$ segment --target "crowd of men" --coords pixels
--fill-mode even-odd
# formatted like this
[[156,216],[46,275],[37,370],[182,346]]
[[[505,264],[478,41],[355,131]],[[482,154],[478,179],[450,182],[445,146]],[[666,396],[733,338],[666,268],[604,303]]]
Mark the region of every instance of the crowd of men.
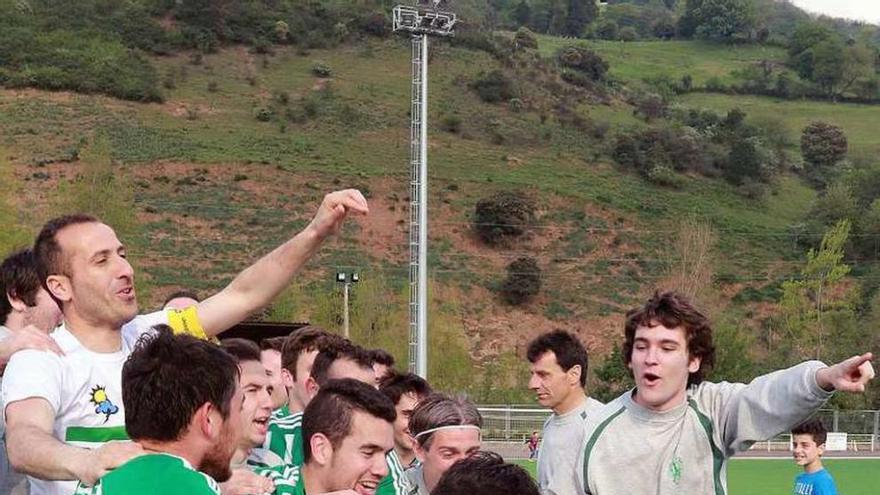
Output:
[[174,293],[160,311],[139,316],[133,274],[123,245],[111,227],[88,215],[65,216],[46,222],[31,248],[10,255],[0,267],[0,370],[2,377],[0,448],[0,493],[70,494],[303,494],[344,493],[365,495],[500,494],[612,495],[617,494],[725,494],[727,459],[756,442],[789,430],[811,416],[835,391],[862,392],[874,373],[869,352],[830,366],[814,361],[756,378],[749,384],[712,383],[702,380],[714,362],[711,322],[686,299],[674,293],[658,293],[627,315],[623,333],[623,355],[637,386],[605,405],[589,397],[586,388],[588,353],[576,335],[558,329],[537,336],[528,347],[529,384],[539,404],[551,410],[537,450],[537,482],[522,468],[481,449],[483,421],[475,405],[464,397],[437,392],[421,377],[395,370],[393,356],[382,350],[372,350],[312,325],[258,343],[244,339],[217,340],[221,333],[271,302],[350,214],[367,214],[368,206],[360,192],[347,190],[327,194],[308,227],[240,273],[225,289],[203,300],[190,293]]

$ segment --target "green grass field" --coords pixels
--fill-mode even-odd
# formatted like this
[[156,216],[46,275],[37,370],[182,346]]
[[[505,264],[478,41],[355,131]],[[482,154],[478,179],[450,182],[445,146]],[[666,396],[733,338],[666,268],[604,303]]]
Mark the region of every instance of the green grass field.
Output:
[[[729,495],[785,495],[791,493],[795,476],[800,472],[800,468],[788,459],[759,460],[755,459],[733,459],[729,465],[728,478]],[[834,477],[839,493],[847,495],[875,495],[878,491],[877,483],[880,482],[880,459],[830,459],[825,462],[825,466]],[[520,465],[527,469],[532,475],[536,476],[536,464],[528,461],[515,461]]]

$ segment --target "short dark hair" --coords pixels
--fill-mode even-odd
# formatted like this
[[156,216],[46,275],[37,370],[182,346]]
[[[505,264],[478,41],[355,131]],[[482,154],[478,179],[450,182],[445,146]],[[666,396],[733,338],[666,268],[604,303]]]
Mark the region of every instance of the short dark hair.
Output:
[[331,343],[324,348],[319,350],[312,367],[311,372],[311,376],[319,386],[323,386],[324,383],[328,381],[328,372],[333,363],[339,360],[344,359],[352,361],[362,368],[372,370],[372,360],[368,351],[362,347],[344,339],[341,339]]
[[525,469],[517,465],[505,463],[501,456],[493,452],[479,451],[473,455],[457,461],[444,473],[431,493],[438,495],[510,494],[527,495],[539,495],[539,490],[533,479]]
[[281,353],[284,345],[285,344],[287,337],[283,336],[276,337],[271,337],[265,338],[260,341],[260,351],[271,350]]
[[304,353],[316,350],[320,350],[326,342],[335,338],[341,338],[330,333],[319,327],[310,325],[301,328],[288,335],[282,349],[282,367],[288,371],[293,379],[297,380],[296,371],[296,364],[300,355]]
[[185,433],[196,411],[207,402],[215,406],[223,418],[228,418],[232,406],[231,401],[239,382],[239,369],[233,357],[216,345],[185,334],[175,335],[168,325],[155,325],[152,332],[141,337],[123,366],[122,375],[122,400],[126,410],[125,426],[129,437],[136,441],[143,439],[166,442],[177,440]]
[[566,372],[576,365],[581,367],[580,383],[583,388],[586,384],[588,365],[588,354],[584,346],[576,336],[563,330],[555,330],[538,336],[530,343],[527,350],[527,358],[529,362],[534,363],[543,355],[548,352],[553,352],[560,367]]
[[791,432],[792,435],[806,434],[811,435],[817,446],[825,444],[827,437],[827,431],[823,424],[820,420],[814,418],[804,422],[794,427]]
[[63,255],[57,236],[60,231],[69,226],[88,223],[101,223],[95,216],[79,213],[55,218],[46,222],[37,236],[33,249],[37,267],[37,271],[42,285],[48,290],[47,279],[49,275],[61,275],[70,276],[70,268],[69,259]]
[[392,423],[397,418],[394,406],[387,397],[371,386],[353,379],[329,380],[308,404],[303,413],[302,426],[304,453],[304,462],[308,463],[312,456],[310,441],[313,434],[320,433],[326,436],[334,448],[338,448],[341,443],[351,432],[353,412],[360,411]]
[[370,355],[373,363],[383,365],[388,367],[393,368],[395,364],[395,358],[388,352],[383,349],[375,349],[369,350]]
[[42,285],[37,271],[35,258],[31,249],[27,248],[15,252],[6,257],[0,265],[0,324],[5,324],[12,308],[9,298],[19,299],[30,307],[37,306],[36,297]]
[[653,327],[659,325],[671,329],[684,327],[689,358],[701,358],[700,368],[688,376],[688,386],[700,384],[715,363],[715,348],[713,342],[713,332],[708,318],[695,308],[685,296],[674,292],[656,292],[643,306],[629,311],[626,316],[625,331],[625,339],[623,347],[624,364],[629,364],[632,359],[636,330],[640,327]]
[[250,340],[242,338],[230,338],[221,340],[221,348],[235,358],[237,362],[252,361],[261,361],[260,350],[256,343]]
[[426,380],[415,374],[411,373],[401,373],[394,372],[384,377],[379,384],[379,390],[391,400],[393,404],[397,405],[403,395],[412,393],[420,398],[425,397],[432,393],[432,389]]
[[179,290],[170,294],[164,301],[162,305],[163,307],[168,304],[172,300],[178,298],[188,298],[193,299],[197,301],[201,301],[200,297],[194,291],[188,290]]

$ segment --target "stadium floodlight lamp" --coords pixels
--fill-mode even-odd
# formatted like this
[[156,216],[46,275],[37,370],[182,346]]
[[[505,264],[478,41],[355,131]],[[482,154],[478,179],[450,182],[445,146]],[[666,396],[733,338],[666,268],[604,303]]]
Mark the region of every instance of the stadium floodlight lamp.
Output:
[[345,283],[347,274],[344,272],[337,272],[336,280],[340,283]]
[[418,35],[454,36],[454,26],[456,22],[456,14],[452,12],[441,11],[435,7],[424,7],[399,5],[393,8],[393,32],[406,32]]
[[359,274],[356,272],[351,274],[351,281],[352,283],[356,283],[359,282]]

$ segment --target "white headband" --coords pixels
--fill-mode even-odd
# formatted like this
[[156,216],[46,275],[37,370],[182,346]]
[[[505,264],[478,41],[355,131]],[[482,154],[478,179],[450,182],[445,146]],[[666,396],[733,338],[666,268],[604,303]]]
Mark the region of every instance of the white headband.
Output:
[[476,429],[481,435],[481,429],[479,426],[470,424],[464,424],[460,425],[452,425],[442,426],[426,430],[421,432],[414,436],[414,439],[418,440],[421,436],[433,433],[439,431],[443,430],[456,429]]

